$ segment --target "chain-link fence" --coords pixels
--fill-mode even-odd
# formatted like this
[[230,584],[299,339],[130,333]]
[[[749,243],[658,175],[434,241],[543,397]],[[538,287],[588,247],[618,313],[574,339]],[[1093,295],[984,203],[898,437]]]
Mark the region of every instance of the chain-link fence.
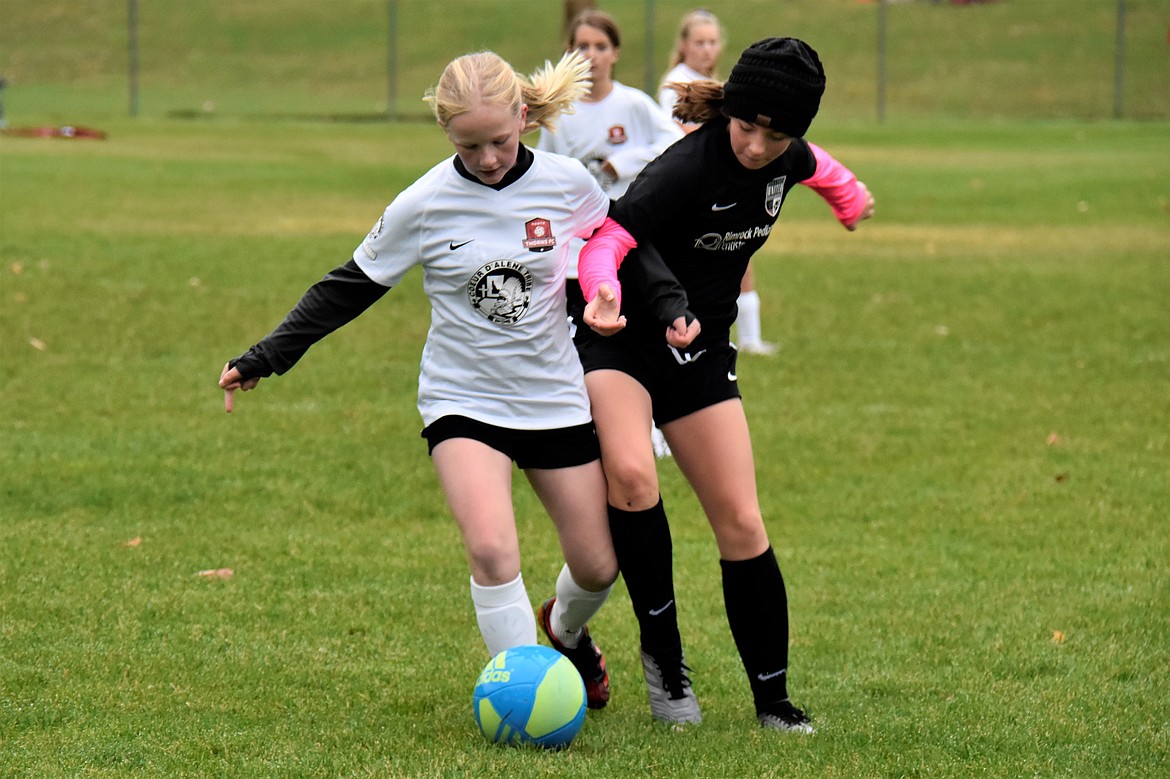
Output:
[[[8,118],[74,121],[113,115],[280,117],[348,119],[426,118],[422,94],[453,55],[484,48],[495,49],[525,73],[562,51],[563,0],[43,0],[5,4],[0,29],[0,70]],[[725,75],[742,47],[766,35],[793,35],[807,39],[822,55],[830,79],[822,116],[830,120],[919,119],[1166,119],[1170,118],[1170,0],[728,0],[705,4],[720,17],[727,42],[720,66]],[[629,0],[596,4],[617,17],[624,34],[616,78],[651,91],[665,70],[680,18],[698,4],[681,0]]]

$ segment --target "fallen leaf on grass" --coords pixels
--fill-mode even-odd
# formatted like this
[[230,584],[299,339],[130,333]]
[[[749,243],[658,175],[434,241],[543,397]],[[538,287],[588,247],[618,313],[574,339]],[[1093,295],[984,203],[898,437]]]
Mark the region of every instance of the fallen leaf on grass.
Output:
[[1066,481],[1069,477],[1068,472],[1063,472],[1056,474],[1054,478],[1056,482],[1062,482]]
[[13,262],[10,266],[10,271],[15,275],[19,275],[23,272],[23,267],[22,263],[18,262]]
[[124,542],[122,545],[130,548],[139,546],[143,539],[139,536]]
[[1053,432],[1048,435],[1047,440],[1048,446],[1053,446],[1060,443],[1060,438],[1059,433]]
[[1061,644],[1065,642],[1065,632],[1058,630],[1054,630],[1052,633],[1052,641],[1057,644]]
[[46,343],[35,337],[29,337],[29,344],[34,348],[43,352],[46,348]]
[[201,571],[196,574],[199,578],[225,580],[229,579],[234,575],[234,571],[230,568],[220,568],[216,569],[209,569]]

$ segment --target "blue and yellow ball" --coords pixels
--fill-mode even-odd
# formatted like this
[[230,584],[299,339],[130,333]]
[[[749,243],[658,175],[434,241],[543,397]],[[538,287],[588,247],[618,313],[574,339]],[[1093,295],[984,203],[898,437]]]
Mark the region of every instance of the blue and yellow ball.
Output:
[[584,721],[586,706],[584,685],[578,672],[568,659],[553,649],[539,645],[524,645],[501,651],[487,664],[478,678],[473,697],[474,717],[481,731],[489,741],[499,744],[529,744],[556,749],[567,747],[580,730]]

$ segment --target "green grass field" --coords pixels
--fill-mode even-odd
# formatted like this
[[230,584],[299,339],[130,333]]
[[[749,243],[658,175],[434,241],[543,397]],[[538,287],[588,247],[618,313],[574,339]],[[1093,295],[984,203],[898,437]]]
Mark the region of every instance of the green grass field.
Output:
[[[757,267],[768,335],[784,343],[776,359],[746,359],[740,373],[756,441],[763,506],[789,582],[793,623],[793,690],[821,727],[811,739],[758,733],[722,611],[714,546],[697,506],[669,462],[661,469],[673,524],[686,639],[707,721],[682,735],[650,724],[637,662],[635,626],[621,587],[594,625],[611,663],[615,698],[565,755],[491,749],[475,732],[468,699],[484,654],[470,611],[464,561],[421,441],[412,396],[428,311],[416,277],[312,352],[289,376],[266,381],[228,418],[215,385],[221,363],[264,334],[315,279],[347,256],[394,192],[447,150],[433,127],[242,123],[203,124],[159,120],[116,123],[109,141],[1,140],[0,483],[0,747],[6,776],[585,776],[1159,776],[1170,767],[1166,656],[1170,546],[1164,529],[1170,452],[1170,366],[1167,161],[1161,126],[987,126],[961,138],[953,128],[828,129],[819,139],[855,168],[879,196],[879,218],[848,235],[809,192],[795,197]],[[532,597],[545,597],[559,566],[550,527],[526,487],[516,487]],[[221,567],[235,571],[226,582],[197,575]]]
[[[392,196],[451,150],[432,124],[343,124],[222,115],[186,122],[155,111],[132,121],[100,107],[63,115],[45,95],[85,92],[68,76],[13,103],[9,115],[97,124],[110,134],[104,142],[0,138],[0,707],[0,777],[547,777],[560,776],[751,777],[1161,777],[1170,773],[1170,538],[1165,531],[1170,484],[1170,135],[1164,122],[916,118],[879,125],[829,112],[811,136],[858,172],[878,197],[878,217],[849,235],[812,193],[797,190],[756,266],[766,336],[784,345],[774,359],[744,357],[739,374],[755,442],[762,503],[788,584],[793,625],[791,688],[820,730],[806,739],[759,731],[723,612],[716,550],[698,505],[669,460],[662,467],[664,497],[671,512],[684,638],[706,721],[677,733],[650,722],[638,660],[636,626],[621,585],[592,628],[610,663],[614,698],[564,754],[492,748],[476,732],[469,698],[486,656],[471,611],[464,558],[419,434],[413,394],[429,314],[417,272],[365,315],[316,347],[288,376],[266,380],[227,416],[215,383],[223,363],[269,331],[312,282],[348,257]],[[552,528],[521,477],[515,493],[531,596],[542,601],[560,568]],[[17,30],[28,5],[4,25]]]

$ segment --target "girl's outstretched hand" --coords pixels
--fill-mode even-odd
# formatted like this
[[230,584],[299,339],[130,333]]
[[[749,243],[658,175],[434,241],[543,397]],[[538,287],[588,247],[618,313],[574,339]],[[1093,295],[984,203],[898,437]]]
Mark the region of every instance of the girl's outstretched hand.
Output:
[[857,181],[859,188],[864,191],[866,202],[866,206],[860,215],[851,223],[845,226],[850,231],[855,231],[861,221],[868,219],[873,217],[875,212],[875,198],[863,182]]
[[256,387],[261,379],[257,378],[244,379],[237,369],[225,363],[218,384],[224,391],[224,403],[226,412],[231,413],[234,407],[233,397],[235,390],[248,391]]
[[620,305],[614,292],[607,284],[601,284],[594,299],[587,304],[584,311],[584,321],[593,330],[603,336],[610,336],[622,330],[626,324],[626,318],[620,314]]

